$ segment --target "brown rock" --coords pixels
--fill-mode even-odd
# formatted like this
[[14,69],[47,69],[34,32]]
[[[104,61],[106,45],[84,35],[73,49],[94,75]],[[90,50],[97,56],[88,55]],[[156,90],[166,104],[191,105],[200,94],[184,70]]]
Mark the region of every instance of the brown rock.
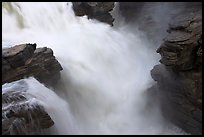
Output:
[[33,44],[21,44],[23,45],[18,45],[11,48],[5,49],[4,50],[2,58],[2,63],[3,61],[2,68],[2,84],[7,83],[27,77],[32,76],[33,76],[41,82],[47,85],[48,86],[50,86],[56,83],[60,77],[60,73],[59,73],[62,69],[62,68],[58,61],[56,60],[54,55],[52,49],[46,47],[40,48],[35,49],[36,45],[37,44],[31,45]]
[[36,48],[36,44],[20,44],[22,45],[17,45],[14,47],[9,48],[5,49],[2,50],[2,58],[6,60],[13,68],[22,66],[24,65],[26,60],[31,57],[33,53]]

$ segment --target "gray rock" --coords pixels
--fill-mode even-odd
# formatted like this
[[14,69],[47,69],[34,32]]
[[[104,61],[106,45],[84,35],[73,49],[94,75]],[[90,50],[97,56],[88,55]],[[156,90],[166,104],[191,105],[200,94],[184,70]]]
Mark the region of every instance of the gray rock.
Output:
[[[197,61],[197,55],[196,55],[198,52],[201,53],[201,44],[198,44],[202,36],[202,27],[201,12],[199,11],[193,14],[194,16],[190,18],[186,19],[187,18],[185,17],[189,15],[182,16],[180,17],[180,21],[184,22],[180,24],[176,21],[174,26],[172,21],[169,30],[169,35],[164,39],[164,43],[160,46],[157,52],[161,54],[161,58],[160,62],[166,65],[174,67],[176,69],[183,70],[188,70],[193,69]],[[183,25],[186,21],[188,25]]]
[[[196,12],[192,12],[184,15],[179,16],[171,22],[168,30],[169,34],[164,40],[164,41],[157,51],[161,56],[161,60],[159,61],[163,64],[156,65],[151,71],[151,75],[154,80],[157,81],[156,87],[158,87],[157,90],[158,97],[161,103],[162,112],[166,119],[172,122],[187,132],[196,135],[202,135],[202,57],[202,39],[201,41],[202,33],[202,15],[199,7]],[[155,86],[151,88],[155,91]]]

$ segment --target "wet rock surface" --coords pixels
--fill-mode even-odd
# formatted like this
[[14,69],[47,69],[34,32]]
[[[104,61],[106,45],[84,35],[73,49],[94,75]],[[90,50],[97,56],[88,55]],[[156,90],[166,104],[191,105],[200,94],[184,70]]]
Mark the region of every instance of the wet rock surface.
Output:
[[114,7],[114,2],[72,2],[73,6],[73,9],[76,16],[82,16],[86,15],[89,17],[87,18],[94,19],[99,20],[99,21],[107,23],[111,25],[112,27],[113,25],[113,23],[114,19],[110,13],[111,9],[112,11]]
[[198,7],[197,12],[190,12],[184,15],[177,16],[169,25],[168,34],[163,43],[158,49],[157,51],[161,56],[161,60],[159,61],[163,64],[156,65],[151,71],[152,78],[158,83],[154,87],[158,93],[159,100],[161,100],[161,104],[163,115],[169,120],[187,132],[193,134],[198,135],[202,134],[202,14]]
[[60,76],[60,72],[62,69],[62,67],[53,54],[53,53],[52,49],[45,47],[36,49],[36,44],[20,44],[22,45],[17,45],[13,47],[9,48],[3,49],[2,54],[2,84],[7,83],[27,77],[32,76],[34,77],[41,82],[48,86],[52,86],[54,84],[59,80]]
[[[24,135],[39,134],[43,128],[44,129],[45,129],[50,127],[54,125],[54,123],[50,116],[47,113],[44,108],[32,95],[27,92],[28,88],[26,84],[23,80],[19,80],[12,83],[9,83],[9,87],[8,85],[3,85],[2,90],[2,135]],[[16,87],[11,88],[11,84]]]

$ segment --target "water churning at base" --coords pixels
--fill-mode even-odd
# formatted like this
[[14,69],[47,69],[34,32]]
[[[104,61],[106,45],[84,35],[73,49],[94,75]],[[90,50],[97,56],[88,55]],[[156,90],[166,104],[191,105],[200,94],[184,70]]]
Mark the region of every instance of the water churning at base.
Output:
[[158,107],[152,108],[149,110],[145,91],[154,83],[150,75],[150,71],[154,65],[158,63],[158,57],[143,33],[139,31],[135,32],[131,32],[129,27],[125,25],[117,28],[112,27],[108,25],[95,20],[88,20],[86,16],[82,17],[76,17],[72,10],[71,3],[44,3],[11,3],[3,5],[2,13],[3,37],[2,43],[3,48],[22,43],[35,43],[40,47],[46,46],[52,48],[56,57],[64,68],[61,74],[60,86],[57,90],[53,91],[47,88],[34,79],[24,79],[29,85],[29,93],[34,95],[38,101],[39,99],[55,123],[51,129],[47,131],[50,134],[183,134],[179,129],[164,122]]

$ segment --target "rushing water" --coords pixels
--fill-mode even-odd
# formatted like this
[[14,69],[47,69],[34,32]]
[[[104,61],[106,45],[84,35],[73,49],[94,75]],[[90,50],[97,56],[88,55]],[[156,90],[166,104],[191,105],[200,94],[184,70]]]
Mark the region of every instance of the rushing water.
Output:
[[76,17],[72,10],[71,4],[63,3],[41,3],[3,3],[2,14],[2,24],[3,30],[2,35],[2,46],[3,48],[22,43],[36,43],[38,47],[42,47],[46,46],[52,48],[56,57],[62,65],[63,69],[61,73],[61,79],[60,88],[55,91],[48,89],[33,78],[25,79],[29,86],[28,92],[41,102],[55,123],[51,129],[47,131],[50,134],[184,134],[179,129],[164,121],[156,104],[151,110],[147,104],[147,99],[145,91],[154,83],[150,75],[150,71],[157,62],[159,58],[152,46],[145,37],[142,32],[137,31],[131,32],[131,28],[125,25],[115,28],[95,20],[88,20],[86,16],[82,17]]

